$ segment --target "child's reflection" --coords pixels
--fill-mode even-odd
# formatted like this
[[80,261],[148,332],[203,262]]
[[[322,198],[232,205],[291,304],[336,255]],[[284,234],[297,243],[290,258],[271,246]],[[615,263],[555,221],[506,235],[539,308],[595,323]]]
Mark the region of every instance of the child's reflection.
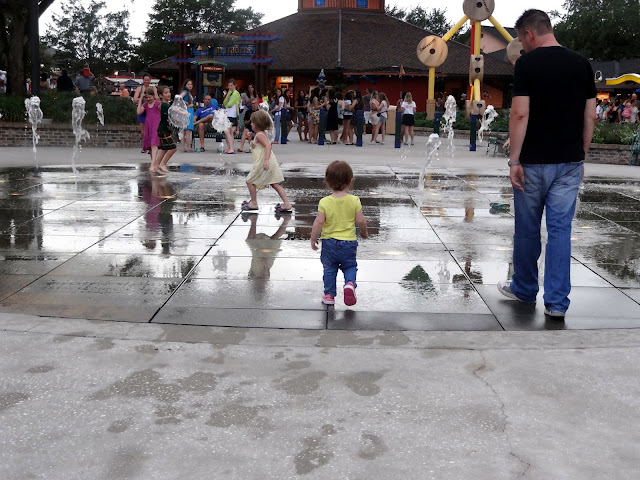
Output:
[[[161,232],[160,244],[163,254],[170,254],[170,249],[173,238],[173,218],[172,213],[174,192],[171,186],[167,184],[167,177],[159,176],[151,176],[149,183],[145,182],[142,187],[142,195],[145,202],[151,207],[145,214],[146,228],[146,233],[151,232]],[[156,238],[145,238],[141,243],[148,249],[155,250],[157,243]]]
[[266,282],[258,280],[267,280],[270,278],[270,270],[278,254],[281,249],[282,237],[286,232],[286,228],[291,218],[290,214],[281,215],[282,221],[277,230],[274,234],[270,236],[264,233],[256,233],[256,227],[258,215],[254,214],[244,214],[243,219],[248,217],[251,223],[249,233],[246,240],[247,244],[251,250],[252,258],[250,269],[248,275],[249,279],[257,280],[254,285],[261,291],[265,290]]

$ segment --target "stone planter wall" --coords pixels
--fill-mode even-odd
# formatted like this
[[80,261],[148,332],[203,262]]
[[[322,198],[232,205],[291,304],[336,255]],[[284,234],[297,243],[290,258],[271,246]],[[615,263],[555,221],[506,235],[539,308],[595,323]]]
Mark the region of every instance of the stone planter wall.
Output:
[[[608,164],[627,165],[630,157],[630,145],[596,144],[591,144],[589,152],[587,154],[585,162],[589,163]],[[470,133],[468,130],[455,130],[455,139],[469,139]],[[415,128],[416,133],[423,135],[430,135],[434,131],[430,128],[420,127]],[[483,151],[486,147],[486,140],[487,136],[485,133],[485,141],[477,146],[477,151]]]
[[[127,125],[112,125],[96,127],[84,125],[91,137],[88,141],[82,143],[82,147],[115,148],[141,148],[140,126]],[[40,136],[38,147],[73,147],[75,143],[75,137],[70,125],[58,124],[40,124],[36,133]],[[22,123],[10,123],[0,122],[0,147],[32,147],[32,131],[30,126]]]
[[[91,135],[90,140],[82,143],[82,147],[113,148],[139,148],[141,143],[139,126],[124,125],[97,126],[85,127]],[[615,164],[623,165],[627,164],[630,154],[630,145],[612,145],[592,144],[586,160],[588,163]],[[38,147],[74,147],[75,138],[70,125],[58,124],[39,125],[38,132],[40,138]],[[0,122],[0,147],[30,147],[32,143],[32,132],[30,126],[20,123]],[[460,130],[455,130],[455,139],[469,139],[469,131]],[[428,135],[432,133],[431,128],[416,127],[415,130],[418,135]],[[486,142],[478,146],[478,152],[486,147]]]

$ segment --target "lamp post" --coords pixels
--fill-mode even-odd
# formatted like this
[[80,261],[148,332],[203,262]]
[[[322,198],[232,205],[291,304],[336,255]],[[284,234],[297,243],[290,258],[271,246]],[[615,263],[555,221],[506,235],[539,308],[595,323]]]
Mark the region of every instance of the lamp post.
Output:
[[29,41],[31,57],[31,95],[39,95],[39,70],[40,66],[39,55],[39,9],[38,0],[29,0]]

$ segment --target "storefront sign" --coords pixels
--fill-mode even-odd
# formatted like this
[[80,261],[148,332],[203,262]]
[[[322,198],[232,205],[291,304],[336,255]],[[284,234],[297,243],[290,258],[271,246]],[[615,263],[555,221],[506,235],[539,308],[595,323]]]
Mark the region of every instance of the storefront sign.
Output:
[[209,56],[213,57],[226,56],[255,56],[255,44],[232,44],[234,45],[221,46],[209,48],[200,45],[192,47],[194,56]]
[[204,72],[224,72],[224,68],[223,66],[213,65],[202,65],[201,67],[201,71]]

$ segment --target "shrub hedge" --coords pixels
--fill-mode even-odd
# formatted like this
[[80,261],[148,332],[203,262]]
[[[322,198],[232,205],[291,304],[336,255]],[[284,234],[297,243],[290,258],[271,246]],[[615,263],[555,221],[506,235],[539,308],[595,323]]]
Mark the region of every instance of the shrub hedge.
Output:
[[[498,110],[499,116],[491,123],[491,131],[508,131],[509,114],[509,110]],[[463,112],[458,111],[456,121],[454,124],[454,128],[460,130],[470,130],[470,119],[467,118]],[[415,126],[422,127],[433,128],[433,120],[426,120],[426,112],[417,112],[415,115]]]
[[600,144],[631,144],[634,135],[638,130],[640,124],[634,124],[623,123],[619,124],[595,124],[594,133],[592,142]]
[[[113,97],[101,95],[85,95],[86,104],[85,108],[86,114],[83,124],[89,125],[97,123],[96,103],[101,103],[103,108],[105,125],[136,125],[136,107],[130,98]],[[72,113],[72,101],[77,95],[73,93],[59,93],[54,90],[50,90],[41,96],[41,108],[43,112],[44,118],[49,118],[56,123],[71,123]],[[593,143],[604,144],[630,144],[634,135],[638,130],[640,124],[596,124],[594,130]],[[13,96],[0,96],[0,113],[2,117],[0,121],[18,122],[25,121],[26,115],[23,97]],[[509,110],[498,110],[499,115],[490,126],[492,131],[508,131],[509,115]],[[470,121],[465,116],[463,112],[458,111],[457,118],[454,127],[460,130],[470,130]],[[433,120],[426,120],[426,112],[417,112],[415,116],[415,126],[433,128]]]
[[[598,124],[595,125],[592,143],[601,144],[631,144],[634,135],[640,127],[640,123],[632,124]],[[498,110],[499,116],[491,123],[491,131],[495,132],[499,131],[504,132],[508,132],[509,126],[509,110]],[[460,130],[470,130],[470,121],[462,112],[458,112],[454,128]],[[433,120],[426,120],[426,112],[416,112],[415,121],[416,126],[422,127],[433,128]]]
[[[131,99],[101,95],[84,95],[86,115],[83,124],[95,124],[97,120],[96,104],[101,103],[103,108],[105,124],[124,124],[131,125],[136,124],[136,108]],[[72,100],[78,95],[71,93],[61,93],[51,90],[40,96],[42,109],[44,118],[52,119],[53,123],[71,123],[72,115]],[[26,120],[26,112],[24,104],[24,98],[15,96],[0,96],[0,113],[3,121],[19,122]]]

